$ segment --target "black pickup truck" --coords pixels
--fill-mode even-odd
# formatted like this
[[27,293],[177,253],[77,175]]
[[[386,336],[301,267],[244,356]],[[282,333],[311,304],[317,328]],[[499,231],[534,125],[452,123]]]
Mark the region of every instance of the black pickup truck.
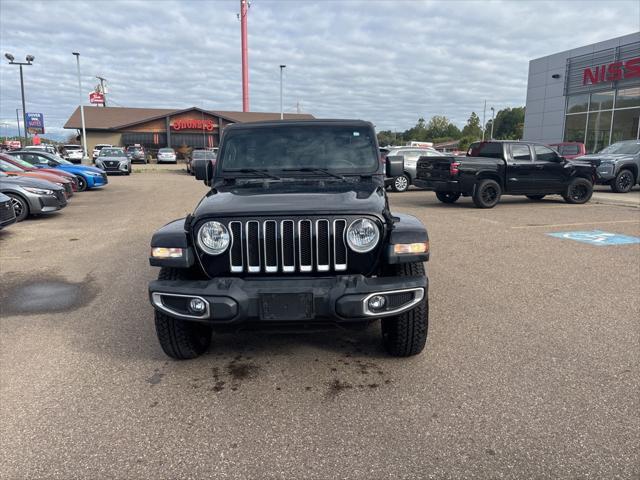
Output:
[[567,160],[545,145],[530,142],[510,141],[487,141],[472,143],[466,156],[436,157],[421,157],[417,164],[417,175],[414,184],[418,187],[436,192],[437,198],[444,203],[454,203],[461,196],[471,196],[475,205],[479,208],[492,208],[499,202],[501,195],[524,195],[533,200],[539,200],[549,194],[561,194],[567,203],[579,204],[586,203],[591,198],[596,175],[595,167],[586,162]]

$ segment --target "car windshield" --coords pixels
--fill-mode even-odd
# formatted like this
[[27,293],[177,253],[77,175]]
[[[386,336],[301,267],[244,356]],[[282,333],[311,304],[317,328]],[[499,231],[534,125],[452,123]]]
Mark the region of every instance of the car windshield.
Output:
[[0,167],[3,171],[16,172],[24,172],[24,170],[10,163],[5,160],[0,159]]
[[193,160],[194,159],[207,159],[212,160],[216,159],[216,155],[214,152],[208,151],[194,151],[192,155]]
[[228,132],[219,159],[223,166],[223,173],[247,169],[253,169],[274,171],[308,169],[326,169],[334,172],[347,173],[372,173],[378,169],[378,154],[372,130],[364,126],[315,125],[303,126],[288,125],[280,127],[270,126],[267,127],[244,128]]
[[19,158],[14,156],[12,159],[13,162],[18,164],[22,167],[30,169],[33,168],[33,165]]
[[640,153],[640,142],[634,141],[629,142],[621,142],[615,143],[605,148],[598,152],[600,154],[621,154],[634,155]]
[[105,148],[103,148],[100,152],[99,156],[104,157],[124,157],[126,156],[125,152],[121,149]]

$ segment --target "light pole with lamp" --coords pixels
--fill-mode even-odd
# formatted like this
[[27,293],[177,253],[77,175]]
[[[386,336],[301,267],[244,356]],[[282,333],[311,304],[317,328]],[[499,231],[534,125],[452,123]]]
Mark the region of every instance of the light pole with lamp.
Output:
[[492,115],[491,123],[490,140],[493,140],[494,120],[494,115],[495,111],[494,107],[491,107],[491,111]]
[[280,118],[282,121],[284,117],[283,108],[283,71],[285,67],[286,69],[286,65],[280,65],[280,114]]
[[77,63],[77,70],[79,89],[79,98],[81,115],[81,119],[83,139],[83,162],[88,163],[88,158],[86,136],[85,121],[83,104],[82,97],[82,88],[80,66],[80,53],[76,52],[71,53],[76,57]]
[[22,136],[21,133],[20,125],[19,114],[20,109],[18,107],[16,110],[16,116],[18,132],[18,136],[19,138]]
[[24,146],[26,146],[28,134],[27,133],[27,125],[26,118],[25,99],[24,87],[23,74],[23,66],[28,65],[32,65],[32,63],[36,58],[32,55],[27,55],[25,59],[27,62],[16,62],[14,56],[9,53],[5,53],[5,58],[9,60],[9,64],[14,65],[19,65],[20,73],[20,77],[21,89],[23,118],[24,134]]

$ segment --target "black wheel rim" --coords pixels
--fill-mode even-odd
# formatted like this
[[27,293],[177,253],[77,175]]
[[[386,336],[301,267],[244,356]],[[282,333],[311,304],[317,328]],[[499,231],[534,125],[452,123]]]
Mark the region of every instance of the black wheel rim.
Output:
[[585,185],[578,184],[573,186],[570,193],[570,197],[575,201],[579,201],[586,197],[588,191]]
[[489,204],[494,202],[497,198],[498,193],[494,186],[487,186],[482,190],[481,195],[482,199],[484,202]]
[[13,206],[16,217],[21,217],[24,212],[24,206],[21,201],[16,198],[12,197],[11,200],[12,206]]
[[630,188],[632,180],[630,173],[626,172],[624,172],[619,176],[617,184],[619,190],[626,190]]

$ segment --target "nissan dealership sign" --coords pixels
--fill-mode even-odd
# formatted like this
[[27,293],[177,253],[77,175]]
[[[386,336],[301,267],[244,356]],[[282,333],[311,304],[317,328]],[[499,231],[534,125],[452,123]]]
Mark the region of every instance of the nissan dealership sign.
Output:
[[584,68],[582,85],[597,84],[601,82],[612,82],[625,79],[640,78],[640,56],[624,62],[619,61],[604,65],[593,67]]

